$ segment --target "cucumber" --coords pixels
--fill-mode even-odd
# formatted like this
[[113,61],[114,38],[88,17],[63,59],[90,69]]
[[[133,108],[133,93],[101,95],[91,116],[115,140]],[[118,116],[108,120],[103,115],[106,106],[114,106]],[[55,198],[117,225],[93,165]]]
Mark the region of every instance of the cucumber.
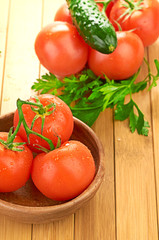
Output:
[[94,0],[66,0],[72,17],[73,22],[77,29],[80,34],[88,45],[100,52],[106,54],[112,53],[115,49],[117,45],[117,37],[114,28],[105,15],[101,12],[100,12],[96,3]]

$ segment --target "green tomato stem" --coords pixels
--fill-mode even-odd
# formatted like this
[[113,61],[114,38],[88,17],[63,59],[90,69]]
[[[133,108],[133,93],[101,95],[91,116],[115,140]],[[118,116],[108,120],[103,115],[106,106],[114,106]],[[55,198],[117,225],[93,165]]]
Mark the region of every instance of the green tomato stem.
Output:
[[12,143],[13,143],[14,139],[17,134],[22,123],[23,123],[23,125],[27,135],[28,137],[31,134],[33,134],[39,137],[44,140],[49,144],[50,148],[50,150],[56,149],[55,148],[51,140],[40,134],[36,132],[29,128],[24,118],[23,112],[22,110],[22,106],[23,104],[27,104],[31,106],[43,107],[41,106],[44,106],[40,103],[36,103],[27,101],[25,101],[18,99],[17,102],[17,107],[19,115],[19,121],[17,126],[15,130],[11,136],[10,134],[7,140],[7,143],[8,145]]
[[53,150],[55,148],[51,140],[40,134],[30,129],[26,123],[26,121],[25,121],[22,109],[22,105],[24,104],[28,104],[34,106],[39,106],[39,107],[43,105],[40,103],[36,103],[25,101],[23,101],[19,99],[17,101],[17,106],[19,114],[19,118],[22,119],[23,125],[25,129],[27,135],[33,134],[39,137],[47,142],[48,142],[49,146],[50,146],[50,150]]
[[123,1],[127,2],[130,8],[133,9],[135,8],[135,6],[133,2],[129,0],[125,0]]

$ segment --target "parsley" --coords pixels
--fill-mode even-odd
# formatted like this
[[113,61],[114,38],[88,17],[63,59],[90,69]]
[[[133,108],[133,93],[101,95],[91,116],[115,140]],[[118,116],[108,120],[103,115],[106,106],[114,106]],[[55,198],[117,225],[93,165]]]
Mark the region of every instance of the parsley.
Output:
[[[36,91],[41,91],[41,94],[48,93],[54,94],[61,98],[70,108],[74,116],[80,119],[90,126],[95,122],[101,112],[108,108],[115,108],[114,114],[115,119],[118,120],[123,121],[128,118],[129,120],[129,125],[131,132],[137,131],[139,134],[147,136],[148,134],[149,123],[144,119],[144,115],[138,106],[132,98],[132,94],[144,90],[149,82],[151,83],[148,90],[157,85],[157,81],[159,78],[159,60],[154,60],[157,71],[156,75],[153,75],[150,71],[150,69],[147,61],[145,59],[148,69],[148,73],[144,80],[136,83],[135,82],[140,70],[130,78],[122,81],[118,81],[110,80],[105,76],[105,80],[103,80],[93,74],[93,72],[89,69],[84,70],[80,74],[76,76],[66,77],[61,81],[51,73],[44,75],[33,84],[32,89]],[[129,94],[129,102],[125,104],[125,97]],[[58,93],[57,89],[61,89],[60,94]]]

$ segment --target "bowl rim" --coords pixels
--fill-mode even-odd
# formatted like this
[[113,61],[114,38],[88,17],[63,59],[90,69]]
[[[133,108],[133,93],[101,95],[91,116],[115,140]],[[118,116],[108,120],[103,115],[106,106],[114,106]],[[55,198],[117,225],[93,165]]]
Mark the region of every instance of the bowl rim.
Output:
[[[95,194],[101,184],[102,181],[104,177],[105,168],[104,163],[104,151],[103,146],[100,140],[95,133],[92,128],[87,125],[87,124],[75,117],[73,117],[76,124],[82,124],[82,126],[86,129],[84,130],[89,130],[90,135],[92,136],[99,150],[99,155],[100,163],[95,176],[92,182],[91,183],[81,194],[74,198],[58,205],[40,206],[27,206],[14,203],[8,202],[4,200],[0,199],[0,210],[4,210],[7,209],[7,211],[16,212],[26,213],[28,214],[30,213],[32,215],[40,213],[42,214],[45,213],[60,212],[65,210],[66,209],[71,209],[72,207],[81,203],[83,206],[83,203],[88,201],[91,195]],[[0,117],[1,120],[4,116],[9,116],[15,112],[12,112],[1,116]]]

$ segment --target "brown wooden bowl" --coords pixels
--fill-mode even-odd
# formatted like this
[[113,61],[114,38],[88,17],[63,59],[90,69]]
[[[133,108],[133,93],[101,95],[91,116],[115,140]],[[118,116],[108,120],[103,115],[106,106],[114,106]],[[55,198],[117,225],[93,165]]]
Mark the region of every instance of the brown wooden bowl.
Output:
[[[0,193],[0,213],[13,219],[21,222],[30,223],[42,223],[61,219],[66,216],[73,213],[87,202],[94,196],[100,185],[103,179],[104,175],[104,154],[102,145],[100,141],[92,129],[85,124],[81,121],[74,117],[74,129],[71,138],[72,139],[78,140],[85,144],[90,150],[94,158],[95,163],[96,167],[96,174],[94,179],[87,189],[78,196],[70,201],[62,202],[58,202],[47,198],[37,190],[33,183],[31,179],[29,179],[25,186],[14,192],[8,193]],[[8,131],[13,124],[13,117],[14,113],[11,113],[0,117],[0,132]]]

